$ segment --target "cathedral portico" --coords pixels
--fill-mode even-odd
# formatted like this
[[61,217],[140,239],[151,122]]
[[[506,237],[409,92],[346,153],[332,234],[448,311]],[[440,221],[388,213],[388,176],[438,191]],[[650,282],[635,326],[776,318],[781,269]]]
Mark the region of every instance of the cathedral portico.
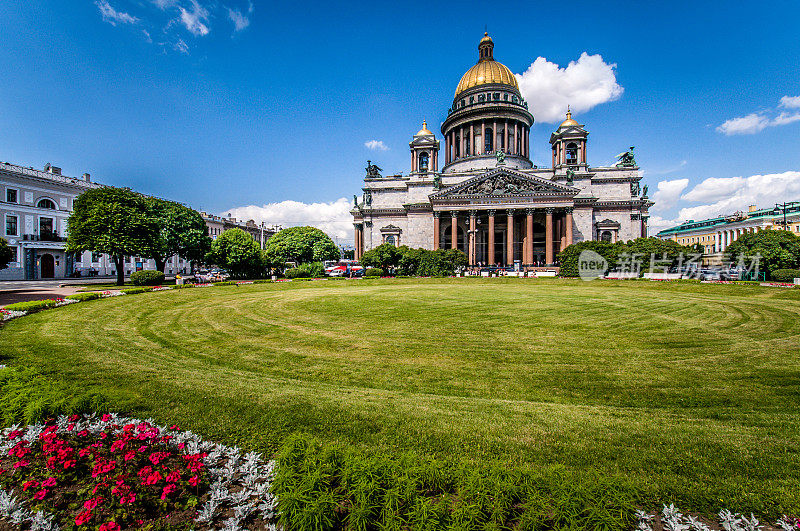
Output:
[[647,208],[652,204],[639,184],[641,176],[631,150],[620,155],[618,164],[611,167],[591,167],[587,153],[588,131],[568,114],[551,136],[552,168],[534,168],[530,160],[529,131],[534,122],[511,71],[493,59],[493,42],[486,34],[479,44],[479,61],[462,77],[442,128],[442,142],[424,125],[408,144],[411,154],[410,174],[383,176],[380,169],[369,162],[361,197],[355,197],[353,210],[357,259],[367,250],[383,243],[401,244],[430,249],[459,249],[465,253],[471,266],[495,265],[526,268],[557,265],[558,253],[574,242],[596,239],[627,240],[646,235]]

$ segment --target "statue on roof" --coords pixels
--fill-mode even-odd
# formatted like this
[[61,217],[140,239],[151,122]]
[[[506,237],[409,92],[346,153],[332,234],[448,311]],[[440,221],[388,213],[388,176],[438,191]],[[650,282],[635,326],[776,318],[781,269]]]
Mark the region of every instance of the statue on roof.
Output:
[[435,174],[433,180],[433,185],[434,189],[439,190],[441,187],[441,177],[439,174]]
[[570,168],[568,168],[566,174],[567,181],[567,185],[571,186],[574,184],[574,180],[575,174],[574,170]]
[[381,177],[380,172],[383,170],[373,163],[368,159],[366,169],[366,176],[370,178],[377,178]]
[[370,206],[372,205],[372,195],[370,190],[366,190],[364,193],[364,199],[365,205],[369,207]]
[[639,181],[634,181],[630,183],[631,196],[638,197],[641,190]]
[[636,167],[636,162],[634,156],[634,146],[630,146],[629,151],[621,153],[616,156],[618,161],[617,166],[620,167]]

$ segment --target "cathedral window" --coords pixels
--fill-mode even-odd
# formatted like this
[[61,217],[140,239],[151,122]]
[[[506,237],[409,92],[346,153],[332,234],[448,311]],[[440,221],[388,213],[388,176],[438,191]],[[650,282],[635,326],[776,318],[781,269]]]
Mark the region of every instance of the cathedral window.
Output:
[[566,152],[566,164],[570,165],[571,164],[577,164],[577,146],[574,142],[567,145]]
[[422,152],[419,154],[418,161],[418,166],[420,171],[425,171],[428,169],[429,157],[427,152]]
[[485,153],[490,153],[494,150],[493,141],[493,132],[492,128],[485,128],[485,136],[484,149]]
[[470,96],[469,103],[472,104],[474,103],[474,96]]
[[508,101],[508,94],[504,94],[504,98],[502,98],[506,101]]
[[499,100],[500,98],[500,93],[494,93],[494,100]]
[[600,238],[602,242],[612,242],[612,233],[609,231],[603,231],[601,234],[601,238]]

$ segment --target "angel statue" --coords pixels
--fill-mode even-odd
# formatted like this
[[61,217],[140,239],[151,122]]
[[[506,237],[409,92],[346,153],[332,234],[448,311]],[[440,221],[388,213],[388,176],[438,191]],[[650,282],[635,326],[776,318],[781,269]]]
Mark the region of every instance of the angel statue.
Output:
[[639,194],[641,190],[640,185],[640,183],[636,181],[630,183],[631,195],[635,197],[637,197]]
[[357,208],[358,206],[358,199],[357,195],[354,194],[353,196],[354,202],[354,208]]
[[629,151],[621,153],[616,156],[617,160],[619,161],[617,165],[619,167],[636,167],[636,162],[634,156],[634,146],[630,146]]
[[367,160],[366,173],[367,177],[375,178],[377,177],[381,177],[380,172],[383,170],[376,165],[372,164],[370,160]]
[[567,185],[572,186],[574,182],[575,172],[570,168],[568,168],[566,173]]
[[648,185],[644,185],[642,189],[642,198],[647,198],[648,196]]
[[441,177],[438,173],[434,175],[433,183],[434,189],[439,190],[441,187]]
[[503,165],[504,163],[505,158],[505,154],[502,150],[497,150],[495,153],[498,165]]

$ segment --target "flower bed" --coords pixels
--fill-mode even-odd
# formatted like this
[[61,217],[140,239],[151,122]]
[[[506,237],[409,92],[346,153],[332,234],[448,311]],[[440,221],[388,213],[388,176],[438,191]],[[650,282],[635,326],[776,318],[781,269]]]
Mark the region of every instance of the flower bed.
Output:
[[[653,531],[657,526],[666,531],[710,531],[714,529],[722,529],[728,531],[758,531],[766,527],[754,515],[746,516],[723,509],[717,514],[718,524],[707,519],[683,514],[673,504],[664,506],[660,515],[646,513],[640,510],[636,512],[638,522],[636,527],[637,531]],[[800,519],[793,517],[783,515],[774,526],[766,525],[771,529],[779,529],[783,531],[800,531]]]
[[275,529],[276,499],[270,492],[275,462],[264,463],[255,452],[242,456],[238,449],[203,441],[191,432],[157,426],[153,422],[128,419],[109,414],[99,418],[93,415],[62,417],[47,423],[20,428],[16,426],[4,430],[0,437],[0,520],[37,529],[57,529],[59,525],[105,531],[140,527],[210,529],[221,523],[226,529]]
[[28,312],[24,311],[19,311],[0,309],[0,317],[3,317],[0,320],[4,321],[20,317],[27,315]]

